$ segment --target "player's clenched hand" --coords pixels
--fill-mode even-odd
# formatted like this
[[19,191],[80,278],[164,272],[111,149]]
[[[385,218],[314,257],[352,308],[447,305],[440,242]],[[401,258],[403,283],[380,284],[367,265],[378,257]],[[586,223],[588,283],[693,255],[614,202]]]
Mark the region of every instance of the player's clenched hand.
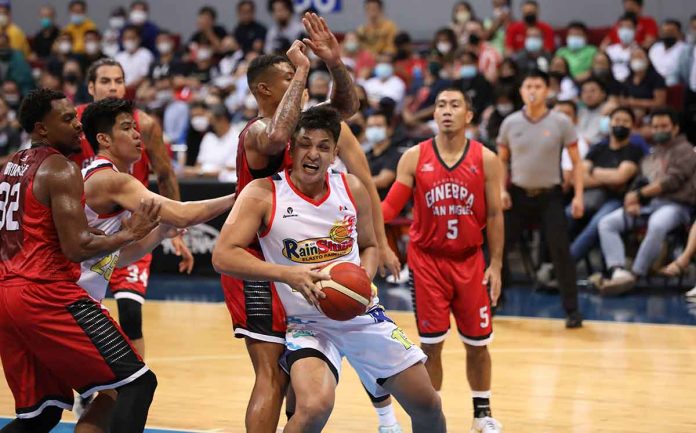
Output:
[[501,288],[502,284],[501,277],[501,270],[499,266],[489,266],[485,271],[483,284],[489,286],[492,306],[496,306],[499,297],[501,293]]
[[302,41],[296,40],[286,54],[288,58],[296,68],[304,68],[309,69],[310,65],[310,61],[306,54],[307,47]]
[[387,276],[387,272],[392,274],[397,280],[400,274],[401,266],[399,259],[397,256],[389,246],[385,246],[384,248],[379,248],[379,266],[380,276],[384,278]]
[[130,218],[122,220],[122,230],[130,232],[136,241],[143,238],[159,225],[160,217],[161,204],[152,199],[150,200],[141,200],[139,207],[132,214]]
[[319,285],[315,283],[324,280],[329,280],[330,276],[326,273],[318,271],[323,265],[310,265],[308,266],[297,266],[289,267],[286,271],[283,281],[287,284],[294,290],[302,294],[309,303],[317,307],[319,306],[319,300],[326,297]]
[[181,261],[179,264],[179,272],[181,273],[186,272],[187,274],[191,274],[194,264],[194,258],[189,248],[188,248],[181,235],[178,235],[172,239],[172,246],[174,247],[175,255],[181,257]]
[[507,210],[511,208],[512,206],[512,202],[511,197],[508,191],[504,190],[501,193],[501,203],[503,210]]
[[330,67],[335,67],[340,62],[341,56],[340,46],[336,38],[329,28],[325,20],[314,13],[306,13],[302,19],[304,26],[309,38],[303,39],[303,42],[320,58]]

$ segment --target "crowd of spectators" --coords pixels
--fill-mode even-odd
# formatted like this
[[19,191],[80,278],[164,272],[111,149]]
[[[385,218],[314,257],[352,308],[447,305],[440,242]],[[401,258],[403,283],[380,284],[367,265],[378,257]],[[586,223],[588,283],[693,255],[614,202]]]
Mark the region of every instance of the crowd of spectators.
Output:
[[[568,209],[571,261],[582,261],[591,250],[600,247],[606,262],[609,292],[617,292],[651,271],[667,234],[691,222],[696,197],[694,152],[688,152],[696,141],[696,14],[683,26],[679,19],[665,19],[660,23],[643,12],[643,0],[621,0],[623,11],[610,29],[589,28],[578,19],[559,29],[548,24],[537,1],[491,0],[493,13],[488,17],[479,16],[470,2],[455,2],[450,17],[442,17],[430,40],[416,40],[389,17],[382,0],[364,0],[364,24],[340,36],[344,62],[353,73],[362,106],[348,124],[364,148],[380,193],[385,194],[395,177],[396,165],[402,150],[437,132],[432,118],[437,91],[452,85],[463,88],[473,101],[474,119],[466,135],[497,151],[505,119],[522,109],[524,102],[519,90],[524,76],[541,72],[549,76],[545,102],[555,116],[565,116],[573,133],[563,130],[564,137],[574,135],[584,174],[584,217],[576,220]],[[167,143],[172,144],[175,168],[181,177],[207,177],[234,182],[238,134],[246,122],[258,113],[246,82],[246,65],[260,53],[284,53],[304,30],[292,0],[270,0],[264,3],[273,20],[264,24],[255,18],[260,2],[241,0],[235,4],[236,20],[221,19],[213,6],[201,7],[196,18],[196,32],[188,38],[159,26],[146,0],[134,0],[128,7],[116,6],[111,12],[107,27],[100,29],[89,16],[88,2],[79,0],[69,2],[67,23],[58,21],[56,10],[49,3],[38,10],[39,32],[28,36],[13,21],[10,0],[0,0],[0,163],[25,141],[14,116],[24,94],[38,86],[62,91],[77,104],[89,102],[85,73],[92,61],[113,56],[123,67],[129,97],[161,122]],[[330,90],[330,76],[317,58],[313,56],[306,107],[324,101]],[[621,234],[641,226],[647,227],[632,266],[626,264]],[[564,150],[558,171],[562,173],[561,187],[569,204],[574,181],[572,161]],[[537,173],[512,173],[512,179],[529,177]],[[666,272],[675,275],[675,265],[671,264]],[[221,22],[235,22],[227,29]]]

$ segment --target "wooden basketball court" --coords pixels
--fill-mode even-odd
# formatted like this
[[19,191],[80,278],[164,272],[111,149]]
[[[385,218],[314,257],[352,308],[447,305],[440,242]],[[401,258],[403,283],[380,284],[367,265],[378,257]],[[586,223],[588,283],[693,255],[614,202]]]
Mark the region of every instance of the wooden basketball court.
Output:
[[[573,432],[696,433],[696,330],[692,327],[596,322],[587,322],[584,329],[567,331],[559,319],[495,318],[495,339],[491,347],[493,362],[493,413],[509,433]],[[233,339],[230,320],[224,304],[163,302],[147,302],[144,310],[147,351],[146,361],[158,376],[159,386],[150,413],[149,424],[166,428],[212,432],[244,432],[244,412],[254,376],[242,340]],[[465,374],[465,353],[456,335],[451,332],[444,351],[445,377],[442,398],[450,432],[469,432],[472,414],[471,401]],[[336,406],[325,433],[375,433],[377,428],[376,416],[355,374],[346,363],[337,394]],[[412,313],[393,312],[389,315],[406,330],[411,339],[418,341]],[[0,415],[13,416],[13,400],[5,381],[0,386]],[[398,407],[397,414],[406,431],[411,431],[405,413]],[[66,412],[64,420],[72,420],[72,414]],[[115,312],[113,301],[106,303]]]

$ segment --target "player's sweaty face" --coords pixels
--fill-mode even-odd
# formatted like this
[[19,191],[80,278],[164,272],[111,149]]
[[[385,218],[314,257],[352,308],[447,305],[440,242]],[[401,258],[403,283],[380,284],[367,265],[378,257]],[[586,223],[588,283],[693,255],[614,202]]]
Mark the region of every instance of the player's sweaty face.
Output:
[[126,91],[125,81],[123,73],[120,67],[116,66],[102,66],[97,71],[95,83],[89,83],[89,90],[95,101],[99,101],[108,97],[113,97],[121,99],[125,97]]
[[293,164],[293,171],[301,175],[301,179],[306,182],[317,181],[322,181],[330,165],[334,162],[337,151],[337,146],[329,131],[321,130],[306,130],[302,127],[296,135],[291,149]]
[[80,141],[82,130],[82,123],[78,120],[74,106],[67,98],[52,101],[52,110],[46,116],[43,122],[48,132],[47,137],[49,143],[56,145],[62,152],[73,153],[81,151]]
[[461,92],[455,91],[444,91],[437,97],[434,116],[439,129],[444,132],[456,132],[464,129],[469,121],[469,111],[465,99]]
[[117,116],[111,133],[112,141],[112,151],[114,155],[131,164],[139,160],[142,153],[142,145],[141,136],[136,127],[132,114],[128,113],[122,113]]

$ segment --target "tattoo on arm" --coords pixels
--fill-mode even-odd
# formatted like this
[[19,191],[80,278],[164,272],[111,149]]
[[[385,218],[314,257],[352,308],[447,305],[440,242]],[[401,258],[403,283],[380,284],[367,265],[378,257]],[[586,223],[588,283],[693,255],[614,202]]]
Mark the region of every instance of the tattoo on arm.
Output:
[[308,71],[302,71],[298,70],[295,75],[283,97],[273,117],[267,127],[267,132],[269,139],[272,143],[281,143],[285,145],[292,135],[298,122],[301,111],[301,101],[306,82]]
[[331,97],[331,106],[339,111],[343,119],[347,119],[353,115],[359,108],[359,100],[355,90],[353,81],[348,71],[342,62],[339,65],[330,69],[333,81],[333,87]]

